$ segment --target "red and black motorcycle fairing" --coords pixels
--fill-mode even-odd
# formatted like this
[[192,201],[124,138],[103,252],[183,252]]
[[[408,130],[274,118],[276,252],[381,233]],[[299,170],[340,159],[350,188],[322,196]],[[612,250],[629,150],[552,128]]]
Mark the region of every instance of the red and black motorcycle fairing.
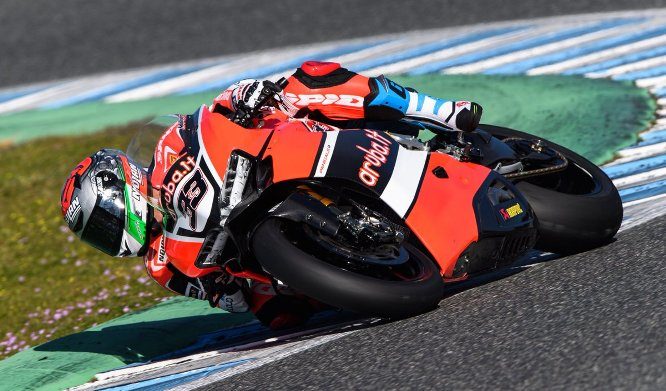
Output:
[[[261,268],[255,261],[249,246],[253,228],[267,217],[279,213],[284,218],[300,221],[334,233],[336,229],[336,217],[325,205],[296,199],[292,195],[299,186],[309,185],[331,197],[357,197],[388,216],[395,222],[405,225],[413,235],[409,239],[427,253],[438,266],[444,279],[461,279],[471,274],[489,269],[508,261],[523,253],[533,245],[536,234],[536,222],[529,205],[511,183],[489,169],[478,164],[462,162],[446,154],[405,149],[385,132],[367,129],[315,132],[302,120],[288,120],[279,112],[263,117],[263,127],[246,129],[235,124],[223,116],[204,109],[197,113],[196,147],[192,149],[197,166],[183,177],[180,184],[174,189],[179,196],[171,202],[176,222],[167,229],[166,250],[175,267],[192,277],[208,274],[209,270],[194,264],[206,238],[208,243],[214,242],[212,226],[219,223],[213,210],[229,169],[228,163],[232,154],[242,155],[252,163],[242,202],[233,209],[225,224],[225,231],[234,242],[242,266],[261,273]],[[202,194],[204,185],[214,197],[205,202],[189,195]],[[287,199],[291,202],[276,208],[277,204]],[[293,210],[284,210],[288,204]],[[183,185],[193,183],[195,187]]]

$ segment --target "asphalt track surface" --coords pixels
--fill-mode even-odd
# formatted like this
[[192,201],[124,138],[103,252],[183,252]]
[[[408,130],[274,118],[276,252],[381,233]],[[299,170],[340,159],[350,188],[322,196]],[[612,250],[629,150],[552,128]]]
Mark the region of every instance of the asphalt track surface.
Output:
[[285,46],[420,29],[454,26],[475,23],[577,13],[658,7],[666,6],[666,0],[559,0],[333,0],[116,0],[0,0],[0,86],[23,84],[114,70]]
[[443,300],[438,309],[420,316],[363,330],[209,386],[200,390],[230,389],[496,389],[666,389],[666,335],[662,329],[666,322],[665,245],[666,217],[620,233],[616,242],[596,250],[537,264],[519,273],[467,290]]

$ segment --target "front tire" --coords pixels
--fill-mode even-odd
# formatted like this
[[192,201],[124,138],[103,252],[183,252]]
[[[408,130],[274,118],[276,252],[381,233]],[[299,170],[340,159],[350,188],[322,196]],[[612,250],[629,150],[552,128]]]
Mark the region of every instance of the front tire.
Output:
[[[608,176],[597,166],[583,157],[568,149],[545,139],[547,146],[564,155],[569,161],[570,167],[562,172],[517,181],[516,186],[527,199],[539,220],[539,238],[535,247],[540,250],[557,253],[566,254],[581,252],[609,243],[617,232],[622,222],[623,210],[621,199],[616,188]],[[480,128],[501,139],[515,137],[531,140],[539,137],[530,134],[503,127],[481,124]]]
[[286,229],[293,223],[271,217],[259,225],[255,231],[252,241],[252,248],[260,264],[273,276],[298,291],[331,306],[368,315],[391,318],[408,316],[424,312],[435,308],[443,296],[443,281],[435,264],[427,257],[415,248],[407,244],[403,244],[408,252],[411,265],[419,270],[415,277],[408,280],[387,280],[355,272],[324,261],[296,246],[286,233]]

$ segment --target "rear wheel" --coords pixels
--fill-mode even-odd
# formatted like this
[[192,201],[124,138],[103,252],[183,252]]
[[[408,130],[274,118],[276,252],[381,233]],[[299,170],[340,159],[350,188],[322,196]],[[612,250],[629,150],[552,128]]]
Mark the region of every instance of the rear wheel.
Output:
[[[516,180],[516,186],[527,199],[539,220],[539,238],[535,247],[541,250],[559,253],[574,253],[594,248],[610,242],[618,230],[622,221],[623,211],[621,199],[615,186],[605,173],[597,166],[585,158],[566,148],[544,139],[546,146],[562,154],[568,161],[568,168],[557,172]],[[480,125],[480,128],[501,139],[509,138],[538,139],[537,136],[507,128],[489,125]]]
[[346,247],[332,238],[313,230],[306,225],[276,218],[271,218],[258,225],[252,240],[252,248],[261,265],[272,275],[289,286],[326,304],[346,310],[380,317],[403,317],[423,312],[436,307],[443,295],[443,281],[435,264],[417,249],[406,243],[393,247],[381,246],[361,252]]

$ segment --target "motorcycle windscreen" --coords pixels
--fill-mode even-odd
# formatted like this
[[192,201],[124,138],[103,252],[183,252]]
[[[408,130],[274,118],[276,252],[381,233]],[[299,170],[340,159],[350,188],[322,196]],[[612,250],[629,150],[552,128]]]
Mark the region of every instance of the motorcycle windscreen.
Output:
[[[180,117],[175,114],[170,115],[165,115],[156,117],[139,128],[131,139],[125,152],[130,159],[139,164],[146,175],[149,179],[154,165],[155,150],[159,141],[164,135],[166,130],[178,122]],[[150,180],[148,182],[148,194],[144,194],[150,205],[163,213],[166,211],[159,202],[159,189],[154,188]]]

